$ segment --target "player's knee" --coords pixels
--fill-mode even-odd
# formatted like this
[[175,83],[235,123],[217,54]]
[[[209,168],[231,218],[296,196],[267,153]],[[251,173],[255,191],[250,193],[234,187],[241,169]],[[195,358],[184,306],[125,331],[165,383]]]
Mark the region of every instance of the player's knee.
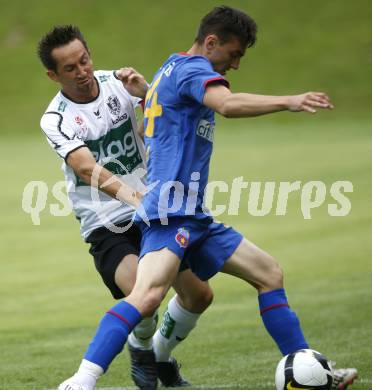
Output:
[[187,310],[193,313],[201,313],[205,311],[209,307],[213,300],[214,296],[213,291],[207,283],[199,285],[197,289],[192,292],[192,294],[178,294],[178,298],[181,305],[183,307]]
[[198,294],[192,302],[194,310],[192,311],[200,313],[204,311],[210,306],[213,301],[214,295],[213,291],[210,287],[209,285],[205,285],[199,292],[198,290]]
[[208,286],[209,287],[205,289],[203,296],[200,296],[199,303],[200,301],[200,311],[205,311],[212,303],[214,298],[214,294],[212,289]]
[[283,286],[283,273],[282,269],[279,265],[273,258],[267,274],[266,284],[265,288],[270,290],[275,289],[282,288]]
[[260,293],[283,287],[283,273],[281,268],[273,257],[267,253],[261,252],[256,259],[256,264],[259,265],[252,279],[247,279],[258,291]]

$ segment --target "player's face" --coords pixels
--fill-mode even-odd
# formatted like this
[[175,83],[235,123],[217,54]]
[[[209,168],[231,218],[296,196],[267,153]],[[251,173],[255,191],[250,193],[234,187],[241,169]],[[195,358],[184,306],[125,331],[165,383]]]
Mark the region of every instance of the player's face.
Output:
[[[208,57],[212,64],[215,71],[223,75],[225,75],[228,70],[232,69],[237,70],[239,67],[241,57],[243,57],[245,53],[245,47],[241,43],[237,37],[233,36],[230,40],[222,44],[219,39],[216,37],[214,44],[210,49]],[[213,43],[213,41],[210,42]]]
[[77,39],[63,46],[53,49],[52,55],[56,62],[57,66],[56,72],[49,70],[48,73],[49,77],[58,82],[62,85],[62,89],[71,97],[89,95],[96,88],[93,72],[93,65],[89,53],[80,40]]

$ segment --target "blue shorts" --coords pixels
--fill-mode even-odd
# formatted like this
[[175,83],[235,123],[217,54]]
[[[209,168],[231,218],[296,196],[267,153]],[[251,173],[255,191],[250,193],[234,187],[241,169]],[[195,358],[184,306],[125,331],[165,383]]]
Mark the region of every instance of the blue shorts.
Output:
[[201,220],[191,217],[173,217],[168,219],[168,225],[162,225],[159,220],[152,220],[149,227],[143,222],[139,222],[138,225],[142,232],[142,236],[140,258],[150,252],[157,251],[165,247],[177,255],[181,261],[180,271],[189,268],[202,280],[208,280],[218,272],[235,251],[242,240],[243,236],[232,228],[228,227],[221,223],[216,223],[210,218],[206,218]]

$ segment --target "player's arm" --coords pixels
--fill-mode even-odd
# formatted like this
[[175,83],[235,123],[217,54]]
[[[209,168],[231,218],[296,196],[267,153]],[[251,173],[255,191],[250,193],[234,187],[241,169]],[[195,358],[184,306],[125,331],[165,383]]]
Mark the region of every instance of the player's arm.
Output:
[[[141,105],[143,110],[144,102],[148,88],[148,84],[143,75],[142,75],[133,68],[127,67],[115,71],[115,74],[118,79],[122,81],[124,88],[133,96],[138,97],[142,99]],[[142,140],[144,139],[144,125],[143,121],[139,122],[137,127],[137,131]]]
[[122,181],[115,175],[102,166],[97,164],[90,150],[86,147],[81,147],[70,153],[67,157],[66,162],[83,181],[88,184],[97,188],[110,196],[135,207],[135,208],[139,206],[142,197],[140,193]]
[[219,84],[212,84],[207,87],[204,95],[203,104],[224,116],[228,118],[233,118],[257,116],[287,110],[294,112],[305,111],[311,113],[315,113],[318,108],[325,108],[332,109],[333,107],[328,96],[324,93],[320,92],[308,92],[300,95],[284,96],[278,96],[260,95],[245,93],[232,93],[226,86]]

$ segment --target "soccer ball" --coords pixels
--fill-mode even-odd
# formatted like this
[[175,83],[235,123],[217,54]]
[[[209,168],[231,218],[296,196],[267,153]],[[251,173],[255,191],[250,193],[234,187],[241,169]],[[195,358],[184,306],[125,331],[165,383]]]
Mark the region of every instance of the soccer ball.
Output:
[[319,390],[330,390],[332,386],[333,377],[331,364],[330,363],[325,356],[314,350],[308,349],[303,349],[283,357],[278,364],[275,375],[275,383],[278,390],[308,389]]

